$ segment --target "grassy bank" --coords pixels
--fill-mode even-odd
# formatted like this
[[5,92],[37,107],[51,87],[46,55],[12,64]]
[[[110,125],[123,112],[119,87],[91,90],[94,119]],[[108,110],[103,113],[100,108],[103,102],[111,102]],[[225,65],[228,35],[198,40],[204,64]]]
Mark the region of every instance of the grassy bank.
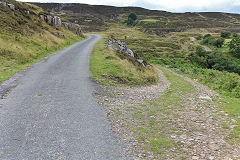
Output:
[[18,71],[26,69],[26,67],[40,60],[44,57],[49,55],[74,43],[83,39],[83,36],[78,36],[74,33],[64,29],[62,26],[58,31],[51,25],[49,25],[40,19],[38,15],[44,12],[41,8],[27,3],[14,1],[15,0],[7,0],[8,3],[14,4],[15,8],[14,11],[7,6],[1,5],[0,20],[0,82],[5,80]]
[[7,34],[0,33],[0,70],[0,82],[5,80],[15,73],[21,70],[25,70],[28,66],[40,60],[44,57],[49,55],[70,45],[84,38],[75,35],[70,32],[64,32],[65,36],[65,39],[57,37],[48,32],[44,32],[40,34],[35,34],[30,36],[26,36],[19,34],[15,33],[11,33]]
[[155,69],[153,68],[145,68],[147,69],[140,68],[136,66],[132,63],[126,59],[122,59],[118,56],[117,56],[115,52],[112,51],[107,49],[105,45],[105,41],[107,40],[107,36],[105,34],[102,39],[97,43],[91,55],[90,62],[90,71],[92,72],[92,76],[91,77],[102,83],[110,85],[124,84],[133,85],[142,85],[155,83],[157,80],[157,73]]

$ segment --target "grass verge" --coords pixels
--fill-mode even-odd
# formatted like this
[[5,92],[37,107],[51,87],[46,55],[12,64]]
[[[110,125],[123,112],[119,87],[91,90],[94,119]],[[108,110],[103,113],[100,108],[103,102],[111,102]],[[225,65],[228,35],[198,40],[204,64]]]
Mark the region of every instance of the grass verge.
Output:
[[134,85],[143,85],[155,83],[157,80],[157,73],[155,69],[153,68],[148,68],[144,69],[136,66],[130,62],[126,59],[122,59],[117,56],[115,52],[112,51],[107,49],[105,45],[105,41],[107,40],[107,35],[103,35],[103,38],[98,42],[94,48],[90,58],[90,70],[92,74],[91,77],[102,83],[109,85],[117,85],[121,84]]
[[60,38],[55,36],[48,32],[44,32],[40,34],[35,34],[31,36],[28,36],[15,33],[1,34],[0,35],[0,82],[8,79],[12,75],[21,70],[25,70],[29,66],[45,57],[74,43],[83,39],[84,38],[78,36],[73,33],[67,31],[63,33],[65,34],[65,38]]

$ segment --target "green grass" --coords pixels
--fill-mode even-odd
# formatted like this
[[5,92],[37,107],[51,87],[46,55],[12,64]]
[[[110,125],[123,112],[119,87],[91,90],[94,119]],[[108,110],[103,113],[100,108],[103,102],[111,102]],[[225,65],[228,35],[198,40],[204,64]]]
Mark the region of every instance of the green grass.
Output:
[[160,20],[154,19],[144,19],[139,21],[146,22],[156,22]]
[[225,39],[224,44],[226,46],[229,44],[232,39]]
[[[37,34],[30,36],[19,35],[15,33],[9,34],[0,34],[0,62],[1,60],[0,67],[0,82],[5,80],[9,78],[10,76],[21,70],[25,70],[27,67],[36,62],[47,56],[72,44],[83,39],[82,37],[79,37],[69,32],[64,32],[66,37],[66,39],[61,39],[54,36],[49,33]],[[12,38],[12,37],[16,36],[17,35],[21,38],[17,41]]]
[[240,142],[240,118],[239,120],[240,114],[240,100],[239,98],[235,98],[227,96],[223,96],[221,100],[220,101],[221,104],[223,109],[230,115],[231,119],[233,119],[237,121],[238,122],[232,122],[232,120],[229,121],[233,124],[231,125],[237,125],[234,128],[234,129],[231,134],[232,139],[233,138],[238,138],[234,140],[238,140],[236,141]]
[[[221,94],[221,99],[218,103],[217,106],[221,107],[224,110],[230,115],[230,118],[232,118],[238,122],[236,123],[232,123],[234,122],[230,121],[233,125],[237,125],[238,126],[234,127],[234,130],[231,135],[234,138],[239,138],[240,134],[240,119],[237,117],[240,117],[240,98],[236,98],[230,94],[228,91],[224,92],[223,91],[219,94]],[[217,78],[219,82],[223,78],[230,77],[230,75],[229,75],[225,77],[220,74],[222,72],[218,71],[213,71],[219,73],[219,75],[212,77],[206,78],[207,74],[203,74],[205,75],[203,79],[201,76],[202,76],[199,72],[193,76],[192,74],[187,74],[185,71],[184,74],[182,72],[178,72],[179,74],[183,74],[185,76],[189,77],[193,79],[197,79],[202,83],[205,85],[207,85],[211,88],[216,89],[219,91],[222,91],[216,88],[218,88],[218,85],[225,85],[220,83],[217,85],[214,79]],[[226,79],[225,82],[227,81]],[[227,126],[222,126],[225,127]],[[238,139],[234,139],[236,140]]]
[[[171,83],[170,89],[158,98],[154,100],[149,101],[145,99],[146,104],[142,104],[137,107],[132,109],[130,113],[129,110],[127,110],[133,119],[129,121],[131,128],[135,135],[145,153],[152,152],[154,153],[156,159],[163,159],[167,156],[176,159],[182,159],[182,157],[189,157],[189,153],[181,149],[182,144],[174,142],[168,135],[176,135],[191,134],[197,128],[188,128],[188,130],[181,130],[177,129],[178,123],[185,123],[181,122],[175,120],[179,118],[178,111],[185,111],[185,104],[189,105],[187,97],[190,97],[190,94],[193,94],[198,91],[188,82],[183,79],[179,76],[175,74],[169,69],[159,66],[164,73],[167,78]],[[226,111],[230,114],[230,122],[232,118],[238,121],[231,125],[237,125],[231,133],[230,136],[229,141],[233,143],[239,140],[240,127],[239,120],[240,103],[239,99],[226,97],[224,96],[219,102],[214,100],[215,105],[222,109]],[[229,129],[230,127],[228,124],[222,123],[222,128]],[[174,152],[171,151],[174,147]]]
[[[0,82],[8,79],[12,75],[17,72],[21,70],[25,70],[29,66],[34,63],[49,55],[70,45],[74,43],[83,39],[83,37],[77,36],[75,33],[65,30],[62,26],[59,31],[39,19],[38,14],[44,10],[36,6],[29,4],[12,0],[7,0],[7,2],[15,5],[18,9],[15,10],[15,15],[13,15],[11,9],[8,7],[1,6],[0,19]],[[64,34],[66,38],[60,38],[50,33],[53,32],[57,32],[60,34]],[[24,11],[29,10],[31,14],[27,15]]]
[[[146,153],[151,152],[155,153],[156,159],[161,158],[163,159],[166,158],[166,155],[175,159],[180,157],[176,156],[176,154],[182,153],[181,144],[176,143],[171,139],[169,137],[170,134],[174,134],[178,135],[180,132],[170,124],[176,124],[174,117],[179,116],[174,114],[171,111],[184,109],[180,106],[185,103],[185,98],[191,93],[196,92],[196,89],[192,85],[173,73],[168,69],[161,67],[162,70],[168,79],[171,83],[170,89],[166,93],[162,95],[158,98],[154,100],[148,101],[150,100],[145,100],[146,104],[142,104],[137,108],[133,109],[133,112],[128,114],[132,114],[133,120],[131,119],[130,125],[137,138],[141,144],[141,148],[142,147]],[[170,152],[172,148],[174,148],[174,152]],[[183,153],[187,156],[188,153]],[[169,125],[171,126],[169,129]],[[183,134],[183,132],[180,133]]]
[[[113,35],[118,39],[125,41],[129,48],[133,50],[137,55],[139,57],[146,60],[151,63],[163,66],[170,65],[179,69],[179,74],[192,78],[218,92],[221,96],[224,99],[216,105],[229,113],[231,119],[235,119],[237,123],[230,122],[234,125],[238,125],[234,129],[230,136],[232,141],[239,141],[240,129],[240,121],[238,118],[240,115],[240,98],[233,98],[240,95],[240,89],[237,87],[240,83],[238,74],[210,69],[205,69],[196,64],[192,64],[186,58],[195,48],[194,44],[189,52],[181,50],[181,45],[190,45],[190,37],[194,37],[202,33],[189,32],[179,33],[172,33],[167,35],[178,41],[175,41],[140,32],[138,27],[130,28],[120,25],[113,24],[106,33],[106,35]],[[151,151],[157,154],[169,149],[173,146],[178,148],[178,144],[174,144],[167,136],[170,132],[174,132],[174,130],[165,129],[164,123],[158,121],[155,117],[170,116],[178,117],[180,115],[173,114],[169,107],[174,108],[179,108],[184,102],[183,97],[191,93],[196,92],[192,85],[173,74],[167,69],[161,68],[171,83],[172,83],[171,88],[168,92],[155,101],[149,101],[149,104],[141,104],[141,108],[129,108],[125,110],[129,112],[138,125],[133,126],[137,139],[144,143],[143,148],[145,148],[146,152]],[[115,72],[121,73],[122,70],[118,70],[119,68],[115,68],[116,62],[113,61],[119,61],[116,56],[104,48],[99,47],[95,49],[98,55],[105,55],[105,60],[103,56],[94,57],[99,59],[94,64],[99,73],[95,74],[101,81],[105,81],[101,75],[105,73],[111,73],[112,71],[109,67],[113,68],[113,74],[119,74]],[[231,127],[226,124],[222,124],[223,128],[227,129]],[[181,131],[178,131],[174,134],[185,134]],[[231,39],[225,41],[226,44]],[[158,140],[164,142],[164,143],[158,142]],[[194,110],[200,112],[202,110]],[[102,41],[102,47],[104,42]],[[104,62],[100,64],[98,62]],[[169,145],[163,145],[165,143]]]
[[126,59],[121,59],[112,51],[107,49],[104,43],[107,39],[107,35],[104,35],[102,39],[98,42],[94,48],[90,58],[90,70],[92,74],[91,77],[102,83],[109,85],[117,85],[121,84],[136,85],[142,85],[155,83],[157,79],[157,74],[155,69],[153,68],[143,69],[136,66],[132,63]]

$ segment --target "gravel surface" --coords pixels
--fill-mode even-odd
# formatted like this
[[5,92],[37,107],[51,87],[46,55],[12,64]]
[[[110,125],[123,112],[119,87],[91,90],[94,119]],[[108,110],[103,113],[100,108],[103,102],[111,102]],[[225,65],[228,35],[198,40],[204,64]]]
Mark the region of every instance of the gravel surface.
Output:
[[[144,107],[151,109],[152,105],[149,105],[148,101],[155,102],[160,105],[158,98],[165,94],[170,89],[171,91],[171,84],[159,69],[159,76],[160,82],[156,85],[144,87],[127,88],[103,86],[100,85],[102,89],[96,90],[96,96],[108,113],[109,118],[111,119],[114,130],[119,133],[128,144],[131,149],[136,160],[157,159],[164,159],[174,160],[180,157],[180,159],[195,160],[227,160],[240,159],[240,146],[238,141],[228,141],[232,139],[230,135],[234,127],[229,121],[230,117],[222,108],[217,99],[222,98],[212,90],[196,81],[178,74],[172,71],[169,72],[186,81],[195,88],[192,93],[190,93],[181,96],[179,107],[171,107],[171,104],[179,103],[173,101],[168,103],[168,113],[166,114],[158,112],[156,116],[148,116],[148,112],[144,111]],[[139,126],[147,128],[144,124],[150,119],[148,118],[154,118],[156,122],[159,122],[159,127],[161,126],[167,137],[173,142],[181,146],[173,146],[170,148],[166,148],[161,154],[157,154],[143,148],[147,147],[149,142],[140,140],[138,135],[133,129]],[[133,116],[139,110],[145,117],[144,121],[140,121]],[[226,129],[222,127],[223,123],[230,127]],[[179,95],[182,94],[180,90]],[[174,128],[177,130],[170,130]]]
[[[134,121],[130,115],[128,115],[132,113],[126,109],[129,107],[139,107],[139,105],[147,103],[144,100],[153,100],[157,98],[170,88],[170,83],[161,70],[158,69],[159,81],[156,85],[147,86],[131,87],[123,88],[125,87],[104,86],[106,85],[99,84],[95,86],[95,97],[99,99],[99,103],[103,106],[108,113],[108,116],[111,120],[114,131],[120,134],[122,138],[128,144],[131,149],[133,153],[134,159],[137,160],[141,157],[143,150],[139,145],[134,135],[128,128],[129,121],[134,122]],[[150,159],[145,157],[142,159]],[[121,115],[118,115],[118,111],[119,113]]]
[[18,80],[19,84],[5,98],[0,100],[0,159],[3,160],[86,160],[113,160],[132,159],[126,146],[119,137],[112,129],[106,113],[97,102],[92,95],[92,87],[94,83],[89,79],[88,61],[90,52],[95,44],[102,36],[96,35],[90,35],[87,39],[81,41],[41,62],[34,65]]

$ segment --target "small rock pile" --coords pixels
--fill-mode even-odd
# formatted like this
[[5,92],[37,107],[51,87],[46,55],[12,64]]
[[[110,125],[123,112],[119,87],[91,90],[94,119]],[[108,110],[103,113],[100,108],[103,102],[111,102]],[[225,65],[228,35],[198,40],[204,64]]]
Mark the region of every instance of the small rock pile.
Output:
[[121,42],[120,40],[113,39],[109,39],[108,42],[108,48],[114,51],[118,52],[123,55],[125,55],[131,57],[131,59],[135,61],[141,65],[143,67],[149,68],[152,67],[152,66],[148,64],[141,59],[137,59],[135,56],[133,51],[126,46],[125,42]]

